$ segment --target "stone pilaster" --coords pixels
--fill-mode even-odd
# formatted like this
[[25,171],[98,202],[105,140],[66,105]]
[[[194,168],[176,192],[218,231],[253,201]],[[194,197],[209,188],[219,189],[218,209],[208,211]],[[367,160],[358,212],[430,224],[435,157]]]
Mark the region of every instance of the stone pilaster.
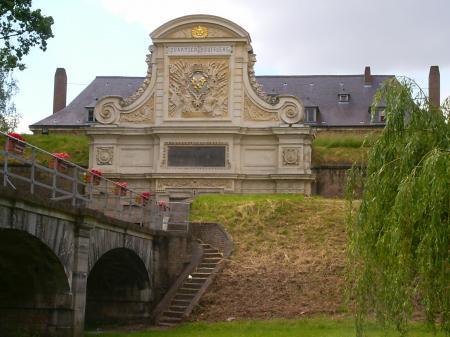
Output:
[[84,336],[84,325],[86,302],[87,279],[88,275],[88,259],[89,253],[90,231],[91,227],[85,226],[83,223],[78,225],[79,226],[76,230],[74,249],[74,265],[72,282],[73,304],[73,337],[80,337]]

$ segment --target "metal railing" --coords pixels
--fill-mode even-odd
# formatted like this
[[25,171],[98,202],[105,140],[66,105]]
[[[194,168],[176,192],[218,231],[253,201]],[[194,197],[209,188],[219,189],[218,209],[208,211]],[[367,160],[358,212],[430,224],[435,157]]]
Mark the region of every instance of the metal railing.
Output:
[[121,186],[116,182],[94,173],[78,165],[0,131],[0,143],[5,142],[0,148],[0,184],[18,191],[54,201],[68,204],[74,207],[84,207],[95,210],[114,218],[148,227],[158,227],[161,225],[151,222],[163,217],[170,209],[170,204],[163,209],[154,194],[147,199],[140,192]]

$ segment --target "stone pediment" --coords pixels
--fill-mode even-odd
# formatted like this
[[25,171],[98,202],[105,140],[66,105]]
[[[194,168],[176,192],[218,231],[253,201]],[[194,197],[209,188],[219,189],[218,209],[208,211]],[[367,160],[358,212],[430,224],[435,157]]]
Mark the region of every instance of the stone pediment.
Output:
[[234,32],[230,30],[216,25],[208,24],[201,24],[192,26],[192,24],[186,25],[182,27],[174,29],[164,34],[161,38],[166,39],[205,39],[224,38],[228,38],[239,37]]
[[161,26],[151,33],[150,35],[153,40],[174,39],[192,39],[196,40],[207,39],[225,38],[232,39],[240,39],[244,38],[250,42],[249,34],[241,27],[233,22],[220,17],[208,15],[200,15],[191,15],[178,18],[170,21]]

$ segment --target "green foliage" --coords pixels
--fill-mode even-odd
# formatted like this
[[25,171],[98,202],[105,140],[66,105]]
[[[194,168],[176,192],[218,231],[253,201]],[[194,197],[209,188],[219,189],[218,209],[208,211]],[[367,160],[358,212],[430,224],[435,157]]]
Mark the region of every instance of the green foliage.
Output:
[[[290,320],[248,321],[242,321],[211,323],[191,323],[185,324],[170,330],[155,330],[139,332],[86,332],[87,337],[99,336],[106,337],[180,337],[184,336],[188,337],[192,336],[199,337],[304,337],[338,337],[349,336],[353,333],[354,329],[350,321],[344,320],[335,320],[320,318],[312,319]],[[433,335],[426,330],[424,326],[420,325],[415,325],[411,335],[415,337],[430,337]],[[368,330],[367,337],[378,337],[384,334],[378,325],[370,324]],[[395,332],[390,331],[384,336],[389,337],[399,336]]]
[[34,10],[31,9],[32,0],[2,0],[0,7],[0,39],[1,43],[0,48],[0,68],[7,71],[17,68],[22,70],[26,67],[21,61],[23,57],[29,53],[31,47],[38,46],[41,50],[45,51],[47,46],[47,40],[53,36],[51,28],[53,21],[52,17],[42,15],[40,9]]
[[11,77],[11,72],[3,71],[0,68],[0,131],[6,132],[10,132],[14,130],[17,126],[20,116],[17,112],[14,104],[11,100],[17,90],[16,81]]
[[[350,204],[348,219],[349,242],[348,247],[348,275],[351,282],[349,294],[355,309],[358,336],[364,336],[364,323],[367,315],[374,314],[384,326],[393,326],[403,335],[407,335],[408,322],[414,311],[423,311],[431,326],[439,322],[447,337],[450,333],[450,284],[449,225],[450,187],[450,129],[447,118],[449,112],[448,105],[438,109],[429,106],[427,99],[411,81],[393,79],[384,83],[375,96],[372,111],[383,102],[386,107],[387,125],[369,153],[366,176],[354,169],[350,175],[347,194]],[[364,184],[364,191],[359,210],[354,205],[355,192],[360,184]]]

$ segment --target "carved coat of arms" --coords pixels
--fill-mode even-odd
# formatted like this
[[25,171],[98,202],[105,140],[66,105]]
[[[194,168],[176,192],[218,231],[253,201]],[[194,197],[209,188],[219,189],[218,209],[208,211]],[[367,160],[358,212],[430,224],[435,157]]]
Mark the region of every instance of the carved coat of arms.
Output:
[[228,65],[226,61],[196,61],[180,60],[170,64],[169,69],[170,74],[169,83],[169,117],[223,117],[227,115],[228,97]]

